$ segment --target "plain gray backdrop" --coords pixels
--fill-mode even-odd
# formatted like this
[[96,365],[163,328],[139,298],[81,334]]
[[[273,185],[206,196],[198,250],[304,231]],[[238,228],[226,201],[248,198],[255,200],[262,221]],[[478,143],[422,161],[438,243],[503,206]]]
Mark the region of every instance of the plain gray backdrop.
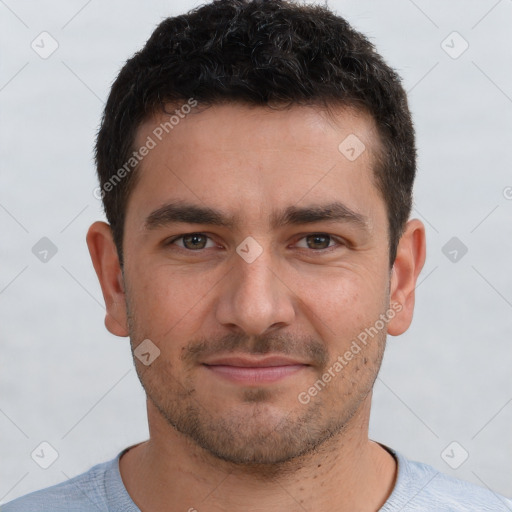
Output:
[[[102,110],[111,84],[126,59],[139,50],[162,18],[185,12],[201,2],[179,1],[90,0],[48,1],[0,0],[0,131],[1,137],[0,218],[2,238],[0,245],[0,503],[80,474],[95,464],[112,458],[125,447],[148,438],[144,394],[133,367],[128,339],[114,337],[104,328],[104,301],[84,240],[91,222],[104,218],[100,202],[92,194],[97,185],[92,150]],[[375,387],[369,437],[397,449],[409,458],[429,463],[443,472],[481,485],[508,496],[512,496],[512,266],[512,179],[511,166],[512,72],[512,0],[449,1],[360,1],[330,0],[328,5],[366,35],[403,78],[415,122],[419,157],[413,216],[426,223],[428,248],[427,261],[418,283],[415,318],[409,332],[397,338],[389,337],[383,365]],[[49,443],[59,456],[46,470],[32,453],[54,453],[43,442]]]

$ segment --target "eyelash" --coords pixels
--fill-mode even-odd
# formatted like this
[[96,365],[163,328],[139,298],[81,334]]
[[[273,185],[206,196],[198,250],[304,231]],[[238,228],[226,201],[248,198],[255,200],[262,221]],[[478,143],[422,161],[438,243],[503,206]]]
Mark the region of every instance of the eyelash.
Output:
[[[300,241],[310,236],[318,235],[323,236],[330,238],[330,241],[334,241],[337,245],[328,247],[323,249],[300,248],[301,250],[305,250],[310,251],[314,253],[320,254],[324,254],[348,245],[349,244],[340,238],[330,234],[321,232],[313,232],[302,236],[296,241]],[[165,247],[166,246],[176,245],[173,243],[187,236],[194,235],[200,235],[212,240],[211,237],[204,233],[200,232],[192,232],[180,235],[173,238],[164,243]],[[201,253],[208,248],[194,250],[183,247],[175,246],[180,250],[185,251],[189,253]]]

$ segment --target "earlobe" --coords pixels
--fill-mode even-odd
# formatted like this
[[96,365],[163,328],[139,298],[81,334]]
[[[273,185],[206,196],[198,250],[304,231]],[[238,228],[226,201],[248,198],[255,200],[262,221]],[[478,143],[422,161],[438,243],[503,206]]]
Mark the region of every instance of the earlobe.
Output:
[[105,327],[113,334],[122,337],[129,335],[124,284],[117,251],[112,235],[110,225],[104,222],[98,221],[91,225],[88,231],[86,239],[93,265],[99,280],[106,307]]
[[398,245],[396,258],[391,272],[390,289],[390,303],[400,304],[400,310],[388,324],[388,333],[392,335],[400,335],[408,329],[412,321],[415,301],[415,289],[418,277],[424,265],[426,254],[426,250],[425,229],[423,223],[417,219],[413,219],[407,223],[403,234]]

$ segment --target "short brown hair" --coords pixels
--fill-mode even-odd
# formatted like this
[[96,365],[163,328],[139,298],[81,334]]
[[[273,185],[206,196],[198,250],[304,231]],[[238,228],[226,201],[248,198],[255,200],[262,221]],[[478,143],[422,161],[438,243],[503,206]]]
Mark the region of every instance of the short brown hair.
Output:
[[105,212],[111,226],[121,265],[123,261],[122,241],[127,201],[136,181],[136,167],[113,185],[112,179],[131,157],[136,133],[141,123],[162,109],[167,102],[185,102],[191,98],[205,104],[236,102],[259,106],[282,104],[319,105],[324,107],[346,105],[364,110],[372,116],[377,125],[383,151],[374,170],[375,183],[386,203],[389,228],[389,245],[390,267],[394,262],[398,243],[411,210],[413,185],[416,169],[416,155],[414,131],[406,96],[399,76],[384,61],[367,38],[349,26],[346,20],[322,6],[301,5],[284,0],[216,0],[182,15],[168,18],[159,24],[142,50],[127,61],[114,82],[106,106],[97,138],[95,156]]

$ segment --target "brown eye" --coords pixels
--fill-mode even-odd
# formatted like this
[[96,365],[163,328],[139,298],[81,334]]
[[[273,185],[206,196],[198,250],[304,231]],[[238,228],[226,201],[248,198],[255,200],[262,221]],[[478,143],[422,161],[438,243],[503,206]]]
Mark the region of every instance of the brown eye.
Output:
[[183,237],[183,242],[184,246],[188,249],[203,249],[206,244],[206,236],[199,234],[191,234]]
[[313,235],[309,235],[307,238],[308,247],[314,249],[324,249],[330,246],[329,245],[331,240],[330,236],[326,235],[318,234]]
[[[207,248],[207,244],[210,238],[206,235],[201,233],[189,233],[191,234],[186,234],[174,239],[170,243],[170,245],[174,244],[184,249],[193,250],[199,250]],[[210,241],[211,245],[209,247],[213,247],[213,242]],[[182,243],[176,243],[180,241]]]
[[304,247],[310,249],[318,250],[327,249],[328,247],[332,247],[331,242],[333,241],[331,236],[326,234],[318,233],[308,235],[302,238],[301,241],[304,240],[306,245],[297,244],[301,247]]

